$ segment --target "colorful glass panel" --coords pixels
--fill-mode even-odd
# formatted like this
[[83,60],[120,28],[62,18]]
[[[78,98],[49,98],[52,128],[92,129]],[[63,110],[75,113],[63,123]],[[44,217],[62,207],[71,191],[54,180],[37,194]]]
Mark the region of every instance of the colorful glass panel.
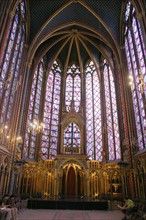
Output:
[[121,157],[120,145],[119,128],[118,122],[117,107],[116,99],[115,86],[113,75],[111,70],[108,64],[104,60],[104,69],[103,73],[104,79],[105,100],[106,110],[106,123],[105,121],[106,126],[106,130],[108,142],[108,158],[109,160],[113,160],[120,159]]
[[[25,13],[25,7],[24,2],[22,2],[17,6],[16,11],[16,13],[13,20],[11,27],[9,31],[9,35],[7,41],[7,46],[3,54],[3,57],[1,65],[0,82],[0,104],[2,107],[2,111],[1,122],[7,124],[11,123],[10,122],[10,118],[12,117],[12,112],[13,106],[15,102],[14,101],[16,96],[15,95],[16,91],[18,90],[21,83],[21,79],[20,70],[23,51],[24,47],[25,39],[25,23],[21,22],[21,14],[23,9],[24,18],[26,16]],[[4,102],[1,101],[4,100]]]
[[36,145],[37,134],[37,130],[35,126],[33,127],[32,128],[32,123],[37,125],[37,123],[39,123],[40,104],[41,102],[42,83],[43,74],[44,70],[43,63],[43,59],[41,59],[41,60],[37,67],[36,68],[34,75],[33,80],[31,91],[29,106],[28,116],[26,129],[26,133],[24,143],[23,154],[25,157],[29,157],[30,159],[34,159],[37,152]]
[[59,64],[55,60],[49,74],[47,82],[45,99],[44,112],[44,128],[42,133],[41,150],[40,154],[42,159],[44,160],[50,158],[48,159],[53,159],[57,154],[58,139],[58,135],[59,117],[60,105],[61,77],[61,68]]
[[70,123],[65,129],[64,132],[64,152],[67,154],[79,154],[80,142],[80,131],[78,126],[74,123]]
[[86,76],[86,135],[87,135],[86,139],[87,143],[86,142],[87,148],[87,154],[89,157],[89,158],[93,160],[97,160],[101,161],[102,159],[102,138],[101,119],[101,105],[100,86],[98,76],[94,65],[92,61],[90,63],[86,65],[86,70],[85,68]]
[[78,112],[80,107],[81,97],[81,83],[80,72],[79,67],[74,64],[73,64],[68,68],[67,72],[66,83],[66,87],[65,100],[66,108],[67,112],[69,112],[71,108],[71,104],[73,101],[75,111]]
[[[144,108],[145,99],[146,95],[146,64],[145,60],[146,50],[144,43],[143,34],[142,36],[141,26],[139,21],[137,21],[135,14],[135,9],[131,3],[130,8],[130,12],[128,12],[128,16],[130,16],[126,19],[131,22],[132,25],[130,29],[128,23],[126,23],[125,30],[125,48],[127,60],[129,75],[131,79],[131,88],[133,103],[134,112],[135,116],[135,121],[137,133],[137,139],[138,145],[140,150],[144,149],[146,146],[145,123],[146,125],[146,116]],[[126,15],[127,13],[127,7],[125,13]],[[127,19],[130,17],[130,20]]]

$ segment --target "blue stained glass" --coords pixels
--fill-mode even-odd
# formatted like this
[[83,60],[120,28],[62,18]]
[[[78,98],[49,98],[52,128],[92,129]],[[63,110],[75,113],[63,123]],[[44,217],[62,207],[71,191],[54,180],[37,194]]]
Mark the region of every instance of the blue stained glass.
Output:
[[67,72],[66,83],[66,90],[65,99],[66,109],[69,113],[71,106],[71,102],[74,101],[74,108],[77,113],[79,110],[81,98],[81,85],[80,72],[79,67],[74,64],[73,64],[68,68]]
[[[4,99],[4,103],[2,103],[3,106],[1,106],[2,110],[1,121],[2,121],[8,125],[10,124],[10,120],[13,125],[13,109],[17,102],[15,101],[17,98],[16,93],[20,88],[20,84],[19,80],[20,76],[21,63],[24,45],[25,43],[25,28],[23,34],[22,31],[22,26],[24,26],[24,22],[23,25],[20,21],[21,17],[21,11],[20,7],[19,7],[21,3],[17,6],[16,10],[17,12],[14,17],[12,22],[11,27],[9,30],[9,35],[7,39],[7,45],[3,54],[3,56],[1,64],[0,83],[0,104],[1,104],[1,100]],[[25,15],[25,5],[23,9]]]
[[69,123],[71,124],[68,124],[64,131],[64,153],[67,154],[78,154],[80,153],[78,149],[80,148],[80,131],[78,126],[74,123]]
[[[43,67],[43,63],[41,61],[36,68],[33,79],[31,91],[29,106],[29,109],[27,123],[27,127],[26,134],[24,142],[24,156],[26,156],[30,158],[35,158],[36,146],[37,131],[36,130],[32,130],[31,125],[32,122],[40,120],[39,119],[40,107],[41,99],[42,81],[43,80],[39,80],[42,78]],[[27,145],[28,141],[29,138],[29,145]],[[37,79],[38,77],[38,81]],[[38,85],[39,83],[39,87]]]
[[[145,62],[144,62],[146,50],[144,43],[144,39],[142,34],[140,22],[136,19],[134,11],[135,11],[135,7],[131,4],[131,15],[129,11],[128,15],[132,24],[132,28],[129,28],[128,23],[127,23],[125,27],[126,31],[125,36],[125,48],[129,73],[132,81],[131,86],[132,97],[133,101],[133,105],[135,116],[135,122],[137,133],[137,140],[140,151],[146,147],[145,126],[144,128],[146,117],[144,109],[144,105],[146,93],[146,83],[145,79],[146,77],[146,73],[145,68],[146,70]],[[127,11],[126,9],[125,13],[126,15]]]
[[[101,107],[100,98],[101,100],[100,93],[100,88],[99,81],[96,70],[95,69],[94,63],[92,61],[86,65],[86,70],[85,68],[86,76],[86,126],[87,146],[87,155],[93,160],[97,160],[101,161],[102,159],[102,157],[100,151],[102,151],[102,139],[101,120]],[[96,125],[98,124],[99,126]]]
[[[46,159],[52,159],[57,155],[58,135],[59,118],[60,104],[60,97],[61,77],[61,69],[59,64],[55,61],[54,62],[48,77],[46,91],[45,99],[44,118],[44,128],[42,133],[41,150],[41,157],[43,160]],[[49,148],[47,149],[49,150],[44,150],[44,146]],[[45,142],[45,146],[44,144]]]

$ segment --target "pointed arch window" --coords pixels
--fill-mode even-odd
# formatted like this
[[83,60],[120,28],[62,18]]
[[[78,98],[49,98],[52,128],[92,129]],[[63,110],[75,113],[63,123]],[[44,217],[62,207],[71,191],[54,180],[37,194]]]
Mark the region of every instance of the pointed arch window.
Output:
[[98,76],[94,65],[92,61],[90,63],[86,65],[86,70],[85,68],[86,76],[86,130],[87,140],[86,138],[87,144],[86,142],[87,148],[87,154],[91,160],[97,160],[101,161],[102,159],[102,137],[101,118],[101,102],[100,85]]
[[109,160],[113,160],[120,159],[121,157],[120,144],[119,127],[118,123],[117,104],[116,99],[115,84],[113,76],[113,74],[110,67],[107,63],[105,59],[104,61],[104,68],[103,73],[104,85],[105,101],[105,105],[106,119],[104,122],[104,132],[105,132],[107,136],[108,152],[108,158]]
[[11,28],[9,30],[9,35],[7,41],[7,45],[4,51],[1,64],[0,83],[0,105],[2,110],[1,113],[2,113],[1,118],[1,123],[5,124],[9,124],[10,123],[10,119],[12,116],[12,112],[14,105],[15,95],[18,89],[20,88],[21,82],[22,77],[20,73],[21,68],[22,58],[24,47],[26,30],[25,26],[25,22],[26,14],[24,1],[23,1],[17,6],[15,15],[11,25]]
[[66,83],[65,104],[66,102],[66,109],[69,113],[71,106],[72,102],[74,103],[74,107],[76,112],[80,111],[79,110],[81,98],[81,83],[80,72],[79,67],[74,64],[73,64],[68,68],[67,72]]
[[50,158],[48,159],[52,159],[57,155],[58,139],[58,130],[59,122],[60,102],[61,82],[61,68],[58,62],[54,61],[53,65],[50,72],[47,80],[46,93],[45,97],[44,114],[43,123],[44,121],[44,128],[42,133],[42,137],[40,153],[42,159],[44,160]]
[[146,47],[144,42],[144,38],[142,32],[141,24],[139,20],[137,20],[136,16],[136,12],[134,6],[130,3],[132,2],[128,1],[125,12],[125,20],[126,22],[124,34],[125,38],[125,49],[126,53],[127,61],[129,76],[131,80],[131,90],[132,94],[133,104],[137,134],[137,138],[140,151],[146,147],[146,138],[145,134],[146,120],[146,111],[144,105],[145,107],[146,97],[146,59],[145,61],[146,53]]
[[[61,77],[61,69],[59,64],[55,60],[52,67],[49,73],[46,85],[45,94],[43,92],[44,86],[45,72],[45,66],[44,59],[42,58],[36,69],[34,74],[31,92],[29,107],[27,125],[26,130],[26,134],[24,144],[24,156],[31,158],[29,159],[34,159],[38,160],[40,158],[43,160],[49,159],[53,159],[57,155],[58,137],[59,116],[60,106],[60,99]],[[39,120],[42,114],[43,116],[43,120]],[[42,107],[44,102],[44,109]],[[40,139],[41,136],[41,141]],[[43,114],[42,113],[43,110]]]
[[43,57],[40,62],[36,68],[33,79],[29,104],[28,116],[27,120],[26,133],[25,135],[23,156],[28,157],[31,159],[33,159],[37,156],[39,156],[35,154],[39,153],[37,151],[37,134],[39,127],[38,128],[40,118],[39,117],[41,109],[41,102],[42,96],[41,98],[43,83],[44,68],[44,64]]

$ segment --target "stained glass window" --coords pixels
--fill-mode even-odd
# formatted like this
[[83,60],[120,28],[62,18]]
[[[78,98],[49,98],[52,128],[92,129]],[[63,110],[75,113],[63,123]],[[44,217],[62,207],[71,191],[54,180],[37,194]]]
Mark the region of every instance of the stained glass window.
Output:
[[79,148],[80,150],[80,130],[78,126],[74,123],[69,123],[67,127],[65,128],[64,133],[64,153],[69,154],[78,154],[80,153]]
[[47,82],[45,99],[44,114],[44,127],[42,135],[41,150],[41,158],[44,160],[50,158],[48,159],[52,159],[57,155],[58,139],[58,133],[59,119],[60,105],[60,101],[61,81],[61,68],[58,62],[54,61],[53,65],[49,74]]
[[[55,60],[48,75],[45,91],[46,91],[44,95],[43,94],[45,71],[44,59],[42,58],[35,71],[32,84],[30,100],[29,107],[27,125],[26,130],[26,134],[24,144],[24,155],[32,159],[40,159],[44,160],[49,159],[53,159],[57,155],[58,139],[59,113],[60,111],[60,107],[61,75],[61,68],[58,62]],[[40,120],[40,115],[43,110],[43,120]],[[44,108],[42,109],[41,101],[44,100]],[[41,136],[41,141],[40,139]]]
[[137,137],[139,148],[140,149],[144,149],[146,146],[146,137],[145,133],[146,117],[144,106],[144,104],[146,97],[146,63],[145,59],[146,55],[146,49],[144,43],[140,21],[139,22],[136,18],[136,14],[135,9],[129,0],[126,7],[125,16],[126,23],[125,30],[125,48],[127,59],[127,61],[129,76],[131,80],[131,88],[133,103],[134,112],[135,116],[135,121],[137,133]]
[[92,61],[90,63],[86,65],[86,71],[85,69],[86,75],[86,135],[87,135],[86,139],[87,143],[86,142],[87,148],[87,154],[91,160],[97,160],[101,161],[102,159],[102,136],[101,117],[101,102],[100,85],[98,76],[94,65]]
[[15,15],[11,25],[11,28],[9,30],[9,35],[7,41],[7,45],[4,51],[1,64],[0,83],[0,105],[2,106],[2,110],[1,123],[5,124],[9,124],[12,116],[12,110],[14,106],[14,102],[16,95],[16,93],[20,87],[21,83],[22,77],[20,73],[22,58],[25,40],[25,16],[26,18],[25,7],[23,0],[18,6],[17,6]]
[[106,125],[105,129],[107,134],[108,144],[108,158],[109,160],[113,160],[120,159],[121,157],[120,145],[119,128],[118,123],[117,106],[115,88],[115,84],[112,72],[110,67],[107,63],[105,59],[104,61],[104,69],[103,73],[104,81],[105,101],[106,118],[105,125]]
[[68,68],[67,72],[66,83],[66,92],[65,99],[66,105],[66,109],[69,113],[71,106],[72,102],[73,102],[75,110],[77,113],[79,110],[81,98],[81,83],[80,72],[79,67],[74,64],[73,64]]
[[37,135],[39,131],[39,118],[41,105],[40,107],[41,100],[42,88],[43,75],[44,71],[43,59],[41,59],[41,60],[37,67],[36,68],[34,75],[33,80],[31,91],[29,106],[27,123],[26,132],[24,143],[24,151],[23,153],[25,157],[30,157],[28,158],[33,159],[39,155],[36,155],[38,150],[36,144],[37,146]]

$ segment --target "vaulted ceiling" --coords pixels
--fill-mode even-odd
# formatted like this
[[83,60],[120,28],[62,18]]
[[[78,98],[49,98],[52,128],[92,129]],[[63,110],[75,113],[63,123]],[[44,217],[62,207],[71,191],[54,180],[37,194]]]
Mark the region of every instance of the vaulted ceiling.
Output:
[[119,0],[50,0],[29,0],[28,8],[30,15],[30,40],[29,42],[31,46],[30,49],[30,54],[40,53],[41,55],[47,54],[49,58],[59,58],[62,63],[67,65],[73,61],[79,64],[86,62],[90,58],[94,59],[94,58],[98,61],[102,55],[107,56],[110,54],[118,55],[118,50],[120,43],[120,27],[122,16],[123,5],[125,1]]

